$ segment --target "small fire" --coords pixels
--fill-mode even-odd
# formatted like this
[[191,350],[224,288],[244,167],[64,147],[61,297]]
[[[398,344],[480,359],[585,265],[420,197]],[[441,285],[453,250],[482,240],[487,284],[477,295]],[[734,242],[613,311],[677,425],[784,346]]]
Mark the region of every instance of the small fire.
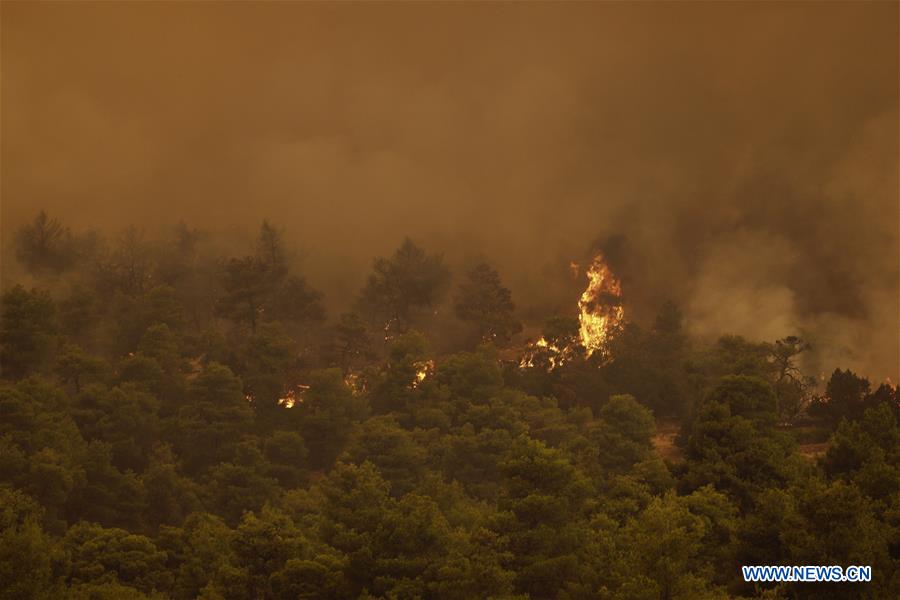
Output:
[[298,384],[295,387],[288,390],[283,397],[279,398],[278,403],[281,406],[285,408],[293,408],[297,403],[301,403],[303,400],[302,394],[309,389],[310,385]]
[[542,337],[531,345],[519,362],[519,368],[534,368],[536,360],[540,357],[545,357],[548,364],[548,370],[551,371],[563,365],[573,357],[573,351],[571,347],[567,346],[561,346],[555,343],[550,342],[544,337]]
[[345,383],[354,395],[359,395],[365,391],[365,383],[358,373],[351,371],[343,378]]
[[593,260],[586,272],[588,279],[588,286],[582,294],[578,304],[580,312],[579,317],[580,326],[579,335],[587,357],[598,351],[605,352],[611,335],[622,323],[624,318],[624,310],[621,303],[621,283],[611,271],[601,252]]
[[417,387],[427,376],[433,372],[435,365],[433,360],[427,360],[423,361],[415,362],[416,371],[415,378],[412,383],[412,387]]

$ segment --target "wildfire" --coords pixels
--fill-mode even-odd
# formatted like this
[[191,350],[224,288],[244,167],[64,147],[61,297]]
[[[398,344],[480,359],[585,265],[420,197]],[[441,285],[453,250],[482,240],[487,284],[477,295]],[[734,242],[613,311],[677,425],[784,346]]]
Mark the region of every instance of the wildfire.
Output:
[[621,285],[606,263],[601,252],[593,260],[586,272],[588,279],[588,286],[582,294],[578,304],[580,312],[579,317],[580,326],[579,335],[588,357],[597,351],[605,351],[611,333],[620,326],[624,318],[624,312],[621,302]]
[[303,384],[298,384],[293,388],[287,390],[283,397],[279,398],[278,403],[281,406],[285,408],[292,408],[297,404],[303,402],[303,393],[311,386]]
[[[543,336],[529,346],[519,363],[519,368],[532,368],[540,359],[545,359],[549,370],[554,370],[575,357],[579,343],[586,359],[596,352],[605,354],[611,335],[624,321],[624,311],[621,301],[621,284],[606,264],[603,254],[598,253],[585,271],[589,283],[578,301],[579,315],[579,327],[577,341],[549,341]],[[573,262],[569,266],[574,277],[578,275],[579,265]]]
[[535,366],[535,362],[539,356],[545,356],[548,364],[548,370],[553,370],[562,365],[573,357],[574,353],[570,346],[560,345],[548,341],[545,337],[541,337],[529,348],[519,362],[519,368],[531,368]]
[[433,360],[427,360],[423,361],[415,362],[416,371],[415,378],[412,383],[412,387],[417,387],[427,376],[433,372],[435,365]]
[[354,395],[358,395],[365,391],[365,381],[361,378],[359,374],[350,370],[344,378],[345,383]]

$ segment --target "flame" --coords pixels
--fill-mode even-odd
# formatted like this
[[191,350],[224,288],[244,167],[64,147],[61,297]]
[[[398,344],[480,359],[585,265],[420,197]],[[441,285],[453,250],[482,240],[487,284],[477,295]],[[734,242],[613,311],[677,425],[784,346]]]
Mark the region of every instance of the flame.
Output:
[[344,382],[348,387],[353,395],[358,395],[365,391],[365,383],[358,373],[351,371],[349,371],[344,378]]
[[[615,330],[620,327],[624,319],[624,310],[621,303],[621,284],[609,268],[602,253],[596,255],[585,271],[589,283],[578,301],[579,315],[579,341],[586,359],[598,351],[602,355],[606,354],[609,341]],[[519,362],[519,368],[533,368],[540,359],[548,365],[548,371],[552,371],[574,358],[579,344],[561,344],[549,341],[544,336],[529,345]],[[573,276],[577,276],[580,269],[578,263],[572,262],[570,268]]]
[[533,368],[535,365],[535,360],[540,356],[545,356],[548,364],[548,371],[552,371],[556,368],[561,366],[573,357],[573,351],[571,347],[565,346],[560,346],[554,343],[549,342],[545,337],[541,337],[535,343],[531,344],[519,362],[519,368]]
[[624,310],[621,304],[621,283],[611,271],[605,261],[601,252],[593,260],[586,272],[588,279],[588,286],[582,294],[578,304],[580,312],[579,317],[580,327],[579,332],[581,343],[585,350],[587,358],[597,351],[605,352],[611,335],[621,324],[624,318]]
[[427,360],[423,361],[415,362],[416,371],[415,378],[412,383],[412,387],[417,387],[427,376],[433,372],[435,364],[433,360]]
[[286,408],[292,408],[295,404],[297,399],[296,394],[294,390],[289,390],[284,397],[278,399],[278,404]]
[[289,389],[284,395],[284,396],[278,399],[278,404],[285,408],[292,408],[297,404],[303,402],[303,393],[309,389],[310,385],[298,384],[293,388]]

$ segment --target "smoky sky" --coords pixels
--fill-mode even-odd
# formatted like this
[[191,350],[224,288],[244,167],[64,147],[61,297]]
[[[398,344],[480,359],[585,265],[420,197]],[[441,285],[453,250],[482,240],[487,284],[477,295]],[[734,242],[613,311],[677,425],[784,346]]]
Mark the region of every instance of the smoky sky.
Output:
[[264,217],[282,226],[310,281],[332,299],[348,298],[360,287],[373,256],[388,254],[407,235],[458,267],[485,258],[500,269],[524,315],[575,309],[567,265],[603,246],[621,276],[628,315],[645,324],[666,298],[680,303],[693,333],[710,336],[732,331],[761,341],[799,332],[818,348],[817,367],[852,366],[877,379],[898,375],[898,7],[897,3],[600,3],[594,4],[2,3],[2,228],[7,251],[10,232],[42,207],[74,228],[157,227],[183,221],[206,230],[253,229]]

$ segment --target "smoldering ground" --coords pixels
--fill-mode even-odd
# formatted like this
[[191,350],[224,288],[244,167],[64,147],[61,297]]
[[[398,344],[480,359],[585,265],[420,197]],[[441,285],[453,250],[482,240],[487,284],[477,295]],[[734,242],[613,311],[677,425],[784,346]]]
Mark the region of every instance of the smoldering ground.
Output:
[[499,267],[523,313],[533,315],[574,308],[568,261],[583,260],[592,244],[611,245],[630,316],[645,323],[666,297],[679,302],[693,331],[710,336],[729,331],[764,340],[798,332],[812,340],[822,367],[849,366],[878,379],[898,376],[898,55],[897,4],[890,3],[477,5],[5,3],[2,7],[2,222],[5,254],[12,231],[42,207],[76,230],[91,227],[114,230],[133,222],[150,229],[183,220],[205,230],[250,229],[265,217],[284,227],[310,281],[338,306],[357,291],[374,256],[388,254],[406,234],[460,266],[482,256]]

